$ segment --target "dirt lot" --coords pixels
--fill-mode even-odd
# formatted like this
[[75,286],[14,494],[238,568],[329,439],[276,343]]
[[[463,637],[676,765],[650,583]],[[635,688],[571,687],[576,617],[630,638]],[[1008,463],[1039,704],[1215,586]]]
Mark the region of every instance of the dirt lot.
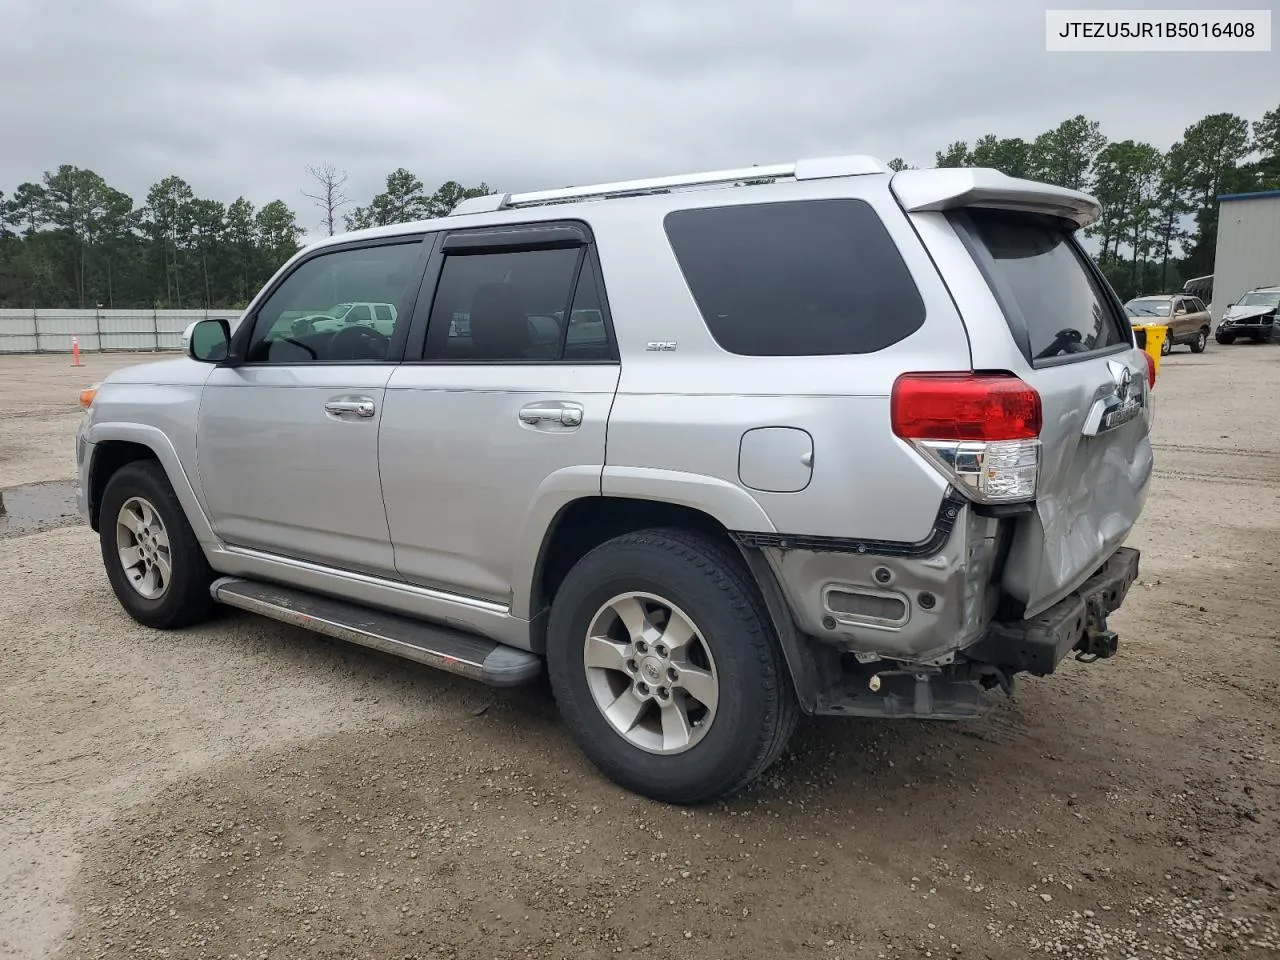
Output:
[[[567,740],[545,687],[503,693],[237,613],[179,636],[150,633],[127,619],[109,594],[93,534],[79,524],[0,539],[0,956],[12,957],[473,958],[586,957],[641,953],[664,957],[997,958],[1261,957],[1280,954],[1280,508],[1280,422],[1275,415],[1280,349],[1212,344],[1207,354],[1166,357],[1158,387],[1157,480],[1134,543],[1144,551],[1142,579],[1114,624],[1123,638],[1118,658],[1024,683],[985,720],[961,723],[809,721],[767,780],[727,805],[693,811],[666,808],[621,792],[599,778]],[[71,477],[76,389],[121,359],[90,357],[83,371],[58,358],[0,358],[0,486]]]

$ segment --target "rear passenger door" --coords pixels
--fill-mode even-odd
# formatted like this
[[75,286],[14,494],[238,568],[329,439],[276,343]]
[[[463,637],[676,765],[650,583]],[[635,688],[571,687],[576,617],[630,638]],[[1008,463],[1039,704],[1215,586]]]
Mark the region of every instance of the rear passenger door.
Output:
[[606,429],[620,370],[599,266],[588,227],[578,222],[451,231],[432,258],[413,319],[405,360],[387,383],[380,441],[381,480],[397,570],[407,581],[468,598],[508,605],[527,588],[533,571],[525,560],[537,550],[537,540],[562,506],[582,495],[599,495],[605,455]]
[[1211,316],[1206,305],[1198,298],[1193,297],[1189,299],[1194,317],[1192,333],[1193,334],[1203,328],[1207,333],[1211,327]]

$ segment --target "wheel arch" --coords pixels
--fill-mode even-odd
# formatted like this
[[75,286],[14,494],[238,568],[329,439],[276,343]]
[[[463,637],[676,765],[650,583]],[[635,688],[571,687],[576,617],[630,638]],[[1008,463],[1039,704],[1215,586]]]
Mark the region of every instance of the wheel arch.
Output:
[[156,461],[163,470],[199,542],[203,545],[215,545],[218,541],[172,442],[159,428],[143,424],[107,422],[96,424],[90,429],[87,439],[94,445],[88,472],[88,501],[90,524],[95,533],[99,528],[102,494],[112,475],[128,463],[149,459]]
[[826,666],[838,669],[838,655],[830,651],[836,662],[827,665],[826,647],[810,640],[798,630],[775,574],[763,551],[740,543],[730,535],[728,526],[712,513],[691,506],[660,499],[601,495],[577,498],[563,505],[546,529],[532,568],[532,582],[528,592],[533,650],[545,651],[548,609],[558,587],[573,566],[591,550],[610,539],[643,529],[672,528],[695,531],[717,540],[742,558],[743,568],[761,600],[780,643],[789,675],[803,711],[812,714]]

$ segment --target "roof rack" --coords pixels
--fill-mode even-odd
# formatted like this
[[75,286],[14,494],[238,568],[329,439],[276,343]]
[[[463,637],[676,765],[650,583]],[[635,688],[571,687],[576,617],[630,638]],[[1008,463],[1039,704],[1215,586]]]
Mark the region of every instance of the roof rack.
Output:
[[462,200],[450,211],[450,216],[473,214],[594,199],[607,199],[657,194],[699,187],[720,186],[741,182],[775,181],[781,179],[806,180],[890,172],[890,168],[875,157],[864,155],[843,156],[807,159],[791,163],[713,171],[514,194],[494,194]]

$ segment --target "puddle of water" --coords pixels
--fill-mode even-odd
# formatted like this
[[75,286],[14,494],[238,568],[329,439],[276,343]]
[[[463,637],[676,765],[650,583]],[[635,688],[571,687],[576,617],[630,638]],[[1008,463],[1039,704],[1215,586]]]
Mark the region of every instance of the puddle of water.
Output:
[[73,524],[79,521],[75,483],[70,481],[51,482],[16,486],[0,491],[0,539],[22,535]]

